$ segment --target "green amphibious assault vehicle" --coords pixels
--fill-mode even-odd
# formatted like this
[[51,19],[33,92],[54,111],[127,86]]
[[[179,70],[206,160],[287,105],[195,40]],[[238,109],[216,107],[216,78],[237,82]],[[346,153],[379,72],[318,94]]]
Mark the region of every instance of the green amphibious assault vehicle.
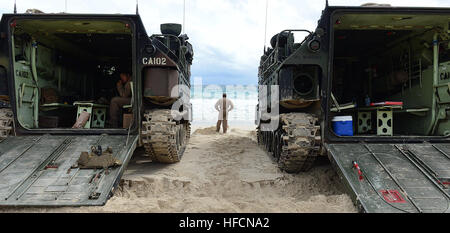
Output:
[[[271,95],[261,97],[267,98],[268,110],[257,107],[258,142],[277,159],[280,169],[290,172],[306,171],[311,168],[315,159],[320,156],[328,156],[361,211],[374,212],[449,212],[450,184],[450,8],[415,8],[368,4],[360,7],[349,7],[327,6],[323,12],[316,30],[299,43],[294,40],[294,32],[306,30],[284,30],[271,39],[271,48],[267,49],[261,59],[259,70],[259,85],[279,85],[279,102],[270,105]],[[264,130],[262,125],[278,119],[266,117],[279,106],[279,126],[271,130]]]
[[[152,161],[171,163],[179,161],[190,135],[191,106],[189,102],[190,68],[193,58],[193,49],[186,34],[181,35],[181,24],[161,24],[161,34],[155,34],[149,37],[139,15],[61,14],[30,13],[25,14],[3,14],[0,26],[0,141],[0,206],[64,206],[101,205],[105,203],[118,183],[123,172],[136,147],[143,146]],[[119,127],[112,128],[108,123],[110,99],[118,95],[116,85],[122,72],[131,74],[131,101],[121,109],[120,116],[123,120]],[[97,169],[85,169],[75,166],[82,152],[99,152],[102,148],[113,155],[115,167],[105,167]],[[88,116],[80,129],[71,127],[82,115]],[[179,111],[170,111],[173,103]]]

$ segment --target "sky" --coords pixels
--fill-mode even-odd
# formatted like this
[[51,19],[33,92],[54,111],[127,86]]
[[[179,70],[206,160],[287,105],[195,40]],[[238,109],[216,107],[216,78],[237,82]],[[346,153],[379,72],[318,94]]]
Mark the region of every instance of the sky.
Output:
[[[187,33],[194,48],[194,59],[192,67],[192,78],[201,77],[203,84],[236,85],[256,85],[259,61],[265,44],[269,44],[270,38],[275,34],[285,29],[303,29],[314,30],[325,6],[325,0],[268,0],[267,23],[267,33],[265,33],[266,0],[185,0],[185,33]],[[148,34],[160,33],[159,27],[161,23],[183,23],[183,0],[139,0],[139,12]],[[134,14],[136,8],[135,1],[125,0],[67,0],[67,13],[111,13]],[[397,6],[450,7],[450,0],[373,0],[329,0],[329,6],[357,6],[369,2],[386,3]],[[35,8],[48,13],[64,12],[66,7],[64,0],[17,0],[17,11],[22,13],[29,9]],[[0,0],[0,13],[13,13],[14,0]],[[304,38],[304,34],[298,34],[296,39],[300,40]]]

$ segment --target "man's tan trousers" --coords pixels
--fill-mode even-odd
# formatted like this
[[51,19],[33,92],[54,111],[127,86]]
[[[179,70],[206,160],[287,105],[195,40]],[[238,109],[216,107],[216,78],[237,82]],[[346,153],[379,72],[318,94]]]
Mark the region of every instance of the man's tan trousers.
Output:
[[223,111],[222,120],[219,119],[216,126],[216,131],[219,132],[220,130],[220,126],[222,123],[223,133],[226,133],[228,125],[227,124],[227,108],[226,101],[223,101],[223,105],[222,107]]
[[220,131],[220,127],[222,123],[223,133],[226,133],[228,125],[227,124],[227,120],[218,120],[216,127],[216,131],[218,132]]

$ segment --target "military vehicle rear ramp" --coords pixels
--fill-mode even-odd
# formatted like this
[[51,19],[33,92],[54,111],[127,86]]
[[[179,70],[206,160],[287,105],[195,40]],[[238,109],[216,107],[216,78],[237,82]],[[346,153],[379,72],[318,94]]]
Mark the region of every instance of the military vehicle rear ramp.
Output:
[[424,213],[428,212],[437,213],[449,212],[450,191],[449,186],[450,182],[450,143],[433,144],[429,143],[415,144],[367,144],[363,143],[339,144],[326,144],[329,157],[351,194],[353,200],[361,212],[380,212],[385,213],[389,212],[406,213]]
[[[117,185],[133,153],[137,143],[137,135],[103,135],[91,136],[87,135],[65,136],[39,135],[41,136],[25,136],[9,137],[0,143],[0,206],[85,206],[104,205],[111,195],[113,190]],[[105,169],[87,169],[71,168],[77,161],[82,151],[90,151],[91,145],[100,145],[104,148],[111,147],[113,151],[113,155],[122,162],[121,166]]]

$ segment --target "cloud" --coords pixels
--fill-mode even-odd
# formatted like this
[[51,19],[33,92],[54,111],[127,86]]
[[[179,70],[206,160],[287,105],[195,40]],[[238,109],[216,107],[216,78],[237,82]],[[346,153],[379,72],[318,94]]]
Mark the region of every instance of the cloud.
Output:
[[[186,0],[186,23],[185,31],[189,36],[195,52],[194,63],[192,69],[192,76],[201,76],[205,83],[230,84],[234,82],[238,84],[256,84],[259,59],[262,54],[265,42],[265,0]],[[275,0],[269,0],[266,45],[273,35],[285,29],[302,29],[314,30],[325,6],[325,1]],[[159,25],[166,22],[183,23],[183,0],[139,0],[139,10],[148,34],[159,33]],[[135,2],[124,0],[68,0],[68,13],[112,13],[135,14]],[[43,0],[39,1],[25,0],[17,0],[18,11],[22,12],[30,8],[37,8],[45,12],[64,12],[64,1],[58,0]],[[390,0],[389,3],[394,6],[411,6],[450,7],[450,2],[445,0]],[[340,5],[357,6],[370,1],[366,0],[329,0],[330,5]],[[0,8],[0,12],[12,12],[14,0],[6,0]],[[296,37],[300,40],[305,36],[300,34]],[[376,1],[382,3],[385,1]]]

